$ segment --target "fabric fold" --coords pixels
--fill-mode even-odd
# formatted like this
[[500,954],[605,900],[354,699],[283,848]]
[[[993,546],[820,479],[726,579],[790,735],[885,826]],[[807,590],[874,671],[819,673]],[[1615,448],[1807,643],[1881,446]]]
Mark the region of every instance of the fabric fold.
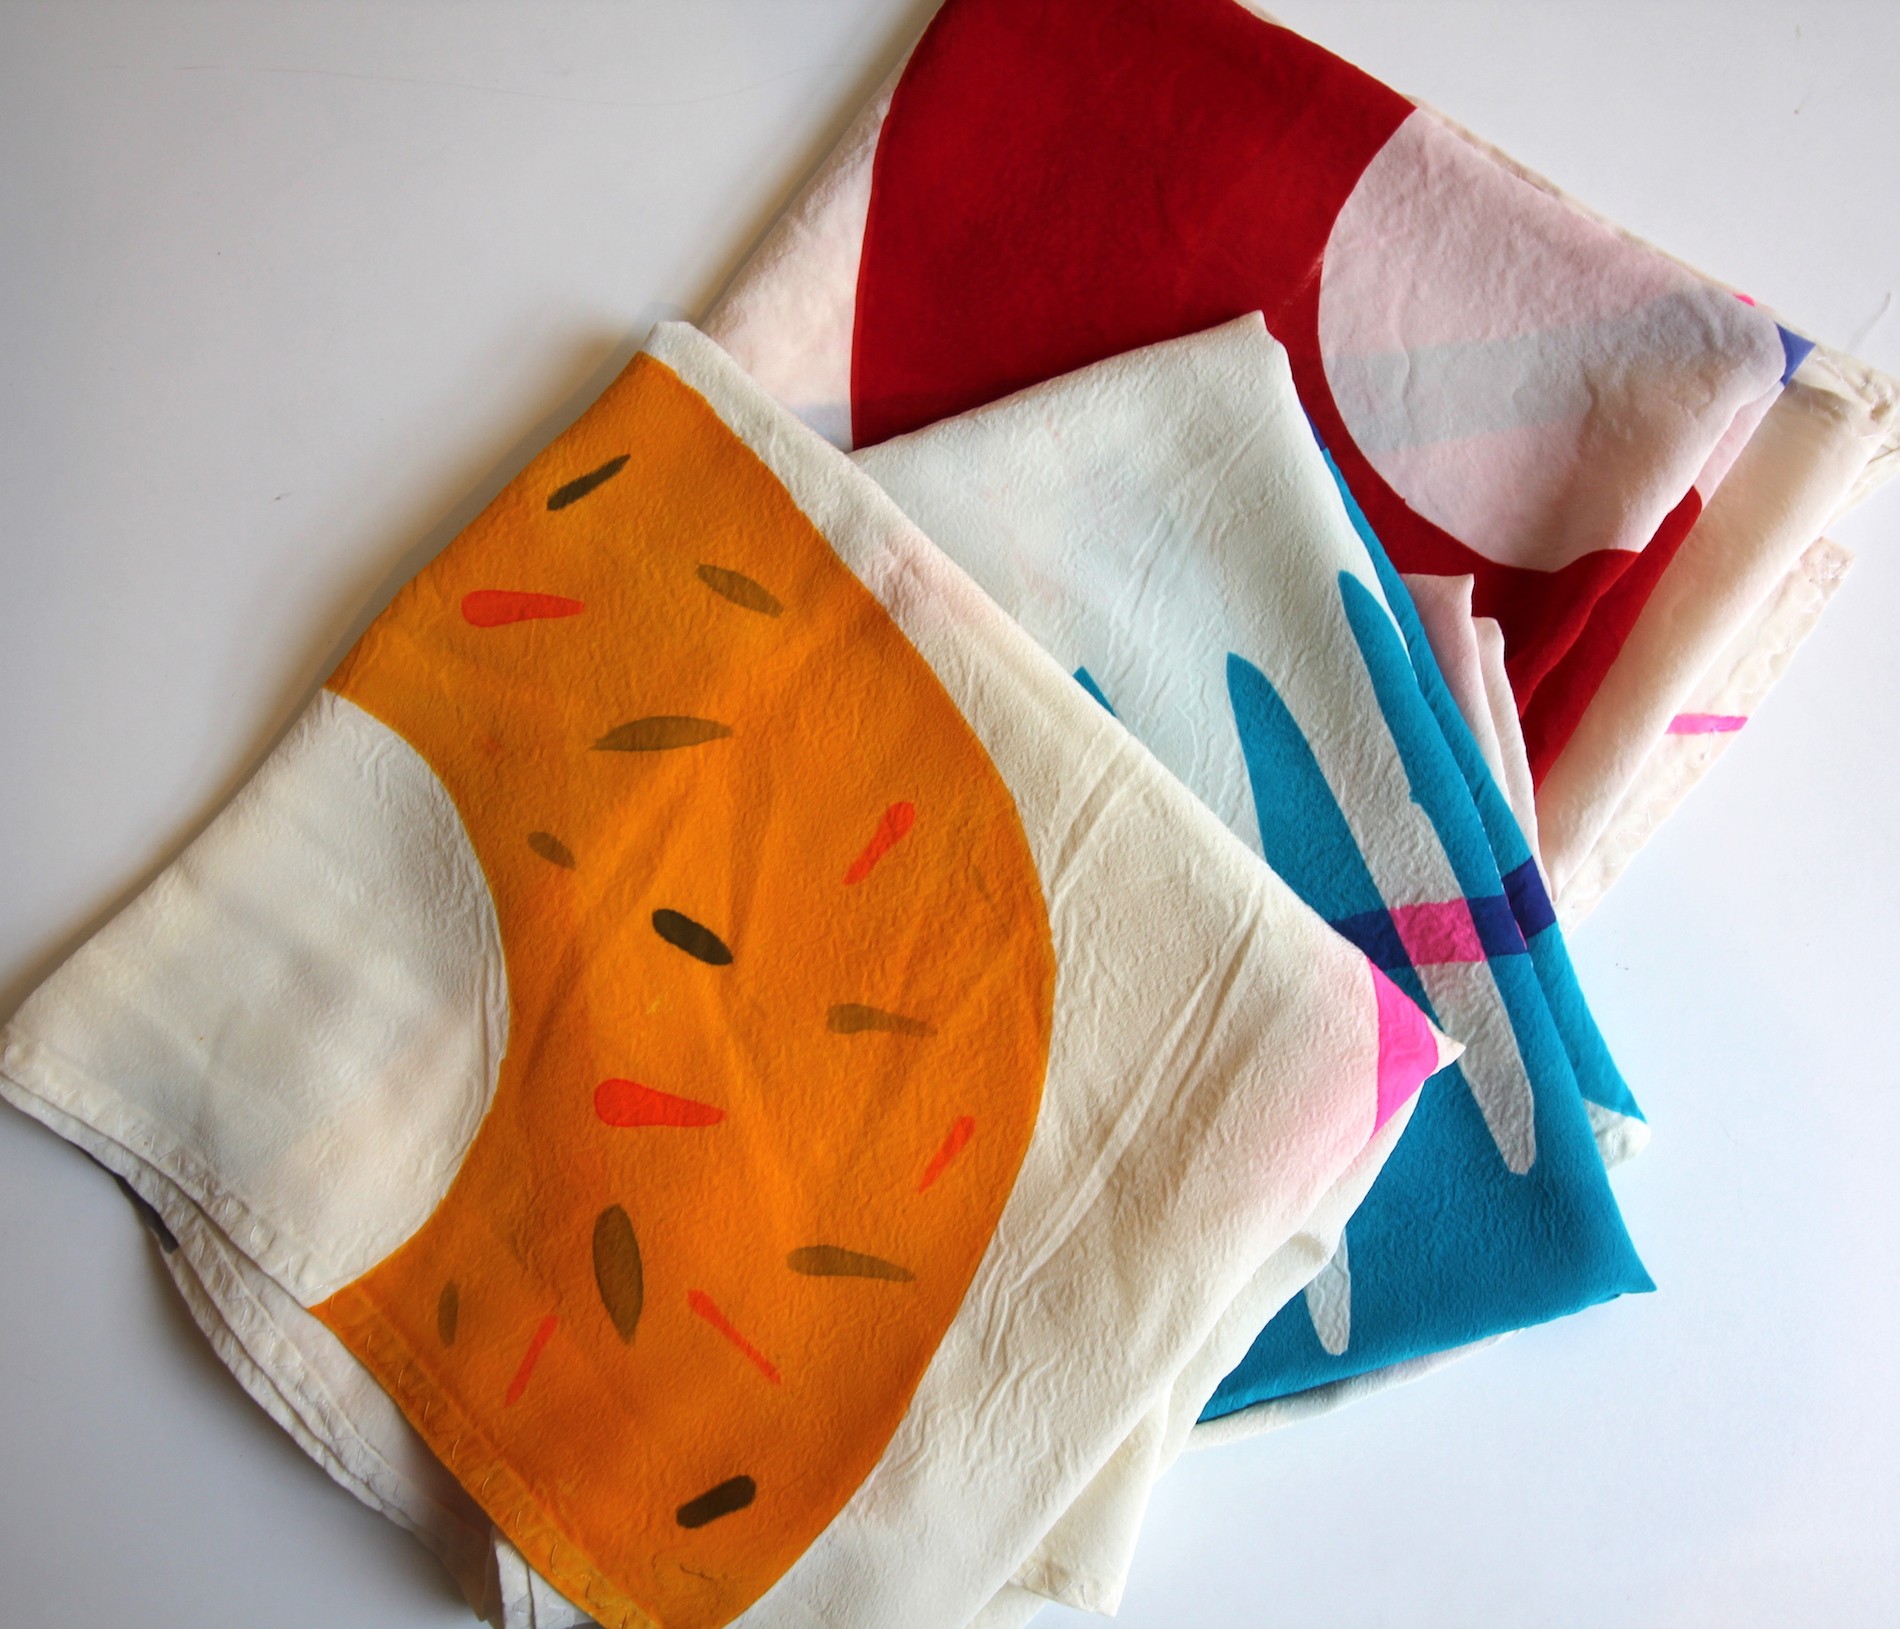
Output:
[[[1474,613],[1499,627],[1553,892],[1572,920],[1586,907],[1572,877],[1606,886],[1713,755],[1671,746],[1683,699],[1825,527],[1900,465],[1900,387],[1864,364],[1815,343],[1756,303],[1614,226],[1491,146],[1235,0],[950,0],[708,317],[708,331],[796,411],[841,444],[868,446],[1114,355],[1258,309],[1287,352],[1302,405],[1400,572],[1472,580]],[[1817,408],[1832,420],[1828,449],[1802,461],[1774,450]],[[1668,796],[1649,792],[1651,755],[1672,759]]]
[[1426,1087],[1408,1131],[1303,1298],[1278,1310],[1199,1409],[1214,1417],[1249,1410],[1270,1425],[1280,1401],[1413,1361],[1648,1286],[1607,1187],[1594,1121],[1604,1115],[1615,1153],[1641,1134],[1641,1118],[1580,993],[1535,862],[1445,685],[1403,585],[1339,486],[1300,409],[1285,355],[1256,316],[1108,361],[855,455],[928,533],[1315,907],[1467,1045],[1461,1063]]
[[960,1629],[1000,1592],[1119,1453],[1136,1488],[1159,1466],[1137,1438],[1176,1429],[1173,1394],[1241,1295],[1291,1298],[1325,1259],[1311,1236],[1397,1141],[1420,1083],[1458,1051],[1362,952],[1329,928],[849,464],[694,331],[672,324],[377,620],[246,787],[180,858],[31,997],[0,1038],[0,1090],[130,1183],[177,1243],[168,1260],[215,1347],[255,1397],[344,1485],[442,1549],[476,1606],[523,1625],[914,1624]]

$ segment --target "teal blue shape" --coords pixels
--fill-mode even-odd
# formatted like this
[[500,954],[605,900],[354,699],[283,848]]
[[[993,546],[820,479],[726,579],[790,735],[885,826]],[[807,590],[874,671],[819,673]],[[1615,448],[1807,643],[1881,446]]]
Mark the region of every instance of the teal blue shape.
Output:
[[1118,716],[1104,692],[1085,666],[1076,668],[1073,676],[1086,692],[1105,710],[1112,716]]
[[[1506,1168],[1459,1067],[1439,1072],[1421,1090],[1411,1122],[1347,1230],[1352,1268],[1351,1341],[1337,1356],[1321,1347],[1300,1297],[1271,1320],[1204,1410],[1207,1419],[1565,1314],[1614,1296],[1652,1287],[1621,1224],[1572,1072],[1530,956],[1502,955],[1489,962],[1514,1024],[1532,1088],[1537,1159],[1522,1176]],[[1297,721],[1262,671],[1230,652],[1227,663],[1230,696],[1269,862],[1314,907],[1333,920],[1383,906],[1356,843]],[[1442,818],[1459,850],[1451,857],[1462,887],[1501,891],[1496,861],[1473,814],[1458,810],[1463,784],[1419,692],[1398,634],[1364,584],[1342,573],[1344,605],[1416,800],[1437,825]],[[1403,967],[1394,977],[1416,999],[1423,995],[1415,970]]]
[[[1255,798],[1262,851],[1269,865],[1316,911],[1333,923],[1386,908],[1349,825],[1302,730],[1273,685],[1257,667],[1232,652],[1226,657],[1229,696]],[[1423,1005],[1425,995],[1414,974],[1406,992]]]
[[[1452,695],[1431,647],[1411,596],[1331,456],[1321,448],[1351,522],[1364,547],[1406,647],[1418,687],[1473,801],[1500,874],[1510,874],[1526,864],[1534,865],[1527,840]],[[1584,1098],[1638,1121],[1644,1117],[1584,997],[1560,928],[1553,925],[1527,935],[1527,945]]]

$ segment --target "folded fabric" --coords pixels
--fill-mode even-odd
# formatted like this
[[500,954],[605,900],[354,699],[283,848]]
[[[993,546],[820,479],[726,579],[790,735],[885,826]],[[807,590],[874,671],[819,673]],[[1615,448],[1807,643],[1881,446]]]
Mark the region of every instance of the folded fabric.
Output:
[[1502,674],[1501,636],[1488,638],[1487,619],[1472,619],[1471,636],[1478,646],[1480,671],[1507,777],[1502,782],[1492,773],[1484,750],[1448,682],[1415,602],[1330,458],[1328,462],[1349,519],[1371,559],[1403,636],[1423,698],[1471,797],[1505,887],[1506,896],[1573,1066],[1603,1162],[1613,1168],[1648,1146],[1649,1129],[1584,1002],[1530,836],[1517,821],[1506,786],[1513,777],[1512,756],[1521,753],[1522,738],[1506,708],[1507,724],[1497,725],[1497,711],[1510,693]]
[[1405,572],[1471,578],[1474,609],[1502,629],[1551,882],[1565,914],[1580,913],[1709,758],[1695,702],[1738,637],[1783,638],[1756,620],[1830,518],[1900,463],[1900,389],[1861,364],[1810,344],[1760,308],[1599,220],[1499,153],[1234,0],[947,0],[910,56],[733,283],[708,329],[772,391],[841,444],[870,445],[1108,356],[1260,309],[1288,353],[1303,404],[1393,561]]
[[1300,409],[1285,356],[1256,314],[1199,336],[1134,352],[855,455],[907,514],[1310,902],[1467,1046],[1461,1062],[1425,1087],[1409,1130],[1348,1225],[1331,1266],[1265,1327],[1206,1408],[1211,1419],[1443,1352],[1650,1285],[1624,1231],[1593,1137],[1592,1112],[1621,1139],[1640,1122],[1571,972],[1535,863],[1442,680],[1403,586],[1348,510]]
[[1438,669],[1497,786],[1503,792],[1532,856],[1539,856],[1534,790],[1527,754],[1505,666],[1502,630],[1494,619],[1475,616],[1472,607],[1473,578],[1411,574],[1403,579]]
[[[1851,552],[1824,537],[1805,549],[1757,607],[1740,619],[1735,631],[1693,683],[1668,691],[1682,700],[1663,702],[1662,711],[1675,708],[1646,752],[1638,753],[1627,789],[1605,791],[1602,835],[1568,874],[1564,907],[1573,918],[1582,916],[1599,900],[1637,852],[1746,724],[1820,616],[1852,562]],[[1732,586],[1718,576],[1704,580],[1712,601]],[[1722,629],[1710,626],[1708,643],[1713,647]],[[1783,542],[1800,537],[1800,530],[1787,530]]]
[[[430,1534],[465,1570],[498,1528],[492,1588],[517,1624],[557,1623],[578,1605],[604,1625],[965,1625],[1171,1399],[1237,1300],[1295,1295],[1395,1138],[1418,1085],[1457,1051],[1357,948],[1332,931],[852,468],[693,331],[673,325],[382,614],[250,783],[187,852],[28,1001],[3,1036],[0,1091],[116,1171],[146,1203],[226,1360],[346,1485]],[[463,1492],[402,1459],[405,1442],[439,1459]]]

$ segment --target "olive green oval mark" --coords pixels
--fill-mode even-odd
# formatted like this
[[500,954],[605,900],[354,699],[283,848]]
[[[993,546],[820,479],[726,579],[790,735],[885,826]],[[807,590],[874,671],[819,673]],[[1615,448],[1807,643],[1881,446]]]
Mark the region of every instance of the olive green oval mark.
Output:
[[622,1342],[631,1342],[643,1311],[644,1289],[642,1260],[635,1231],[625,1210],[617,1205],[606,1208],[598,1217],[593,1232],[593,1266],[600,1298]]
[[543,831],[536,831],[528,834],[527,841],[529,847],[536,855],[556,866],[570,870],[576,868],[576,861],[572,852],[553,834]]
[[631,752],[663,751],[690,747],[729,737],[733,733],[730,727],[715,721],[688,716],[662,715],[638,719],[614,728],[595,742],[593,750]]
[[700,564],[695,574],[707,587],[741,608],[772,617],[778,617],[785,607],[769,590],[755,580],[738,572],[708,564]]
[[437,1330],[441,1342],[445,1347],[454,1345],[459,1325],[459,1286],[452,1280],[444,1284],[438,1299],[437,1314]]
[[785,1260],[791,1270],[804,1276],[865,1278],[894,1282],[911,1282],[915,1277],[908,1269],[882,1258],[832,1245],[813,1245],[792,1250]]
[[619,455],[596,469],[568,482],[555,490],[547,499],[546,507],[551,511],[562,509],[588,495],[620,472],[629,461],[629,455]]
[[682,1528],[695,1529],[748,1507],[756,1497],[756,1485],[751,1477],[740,1475],[722,1482],[679,1507],[676,1513],[676,1521]]
[[654,929],[661,938],[695,958],[714,966],[729,966],[733,960],[732,951],[716,934],[701,924],[673,910],[663,908],[652,912],[651,922]]
[[851,1034],[881,1032],[908,1036],[927,1037],[935,1034],[934,1024],[863,1004],[847,1003],[833,1006],[828,1012],[827,1026],[835,1034]]

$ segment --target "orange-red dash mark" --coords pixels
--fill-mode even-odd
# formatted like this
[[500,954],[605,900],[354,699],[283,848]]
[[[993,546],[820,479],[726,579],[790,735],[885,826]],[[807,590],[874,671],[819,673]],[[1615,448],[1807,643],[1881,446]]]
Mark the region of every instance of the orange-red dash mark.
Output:
[[913,828],[916,812],[910,802],[896,802],[886,809],[870,841],[844,875],[845,885],[854,885],[863,881],[883,857]]
[[932,1186],[968,1143],[974,1134],[975,1120],[965,1115],[956,1120],[928,1164],[918,1185],[918,1192],[924,1192]]
[[618,1127],[702,1127],[717,1124],[725,1118],[724,1111],[716,1106],[660,1091],[630,1080],[607,1079],[597,1087],[594,1099],[596,1115],[606,1124]]
[[769,1359],[748,1341],[726,1318],[709,1296],[698,1290],[689,1290],[687,1299],[691,1310],[706,1321],[732,1344],[774,1385],[781,1384],[781,1375]]
[[461,609],[465,620],[475,627],[488,628],[529,620],[571,617],[582,613],[586,607],[582,601],[549,594],[498,590],[483,590],[469,593],[463,599]]
[[533,1334],[517,1371],[505,1395],[505,1405],[512,1406],[523,1395],[542,1352],[557,1327],[558,1317],[551,1314],[544,1318]]

